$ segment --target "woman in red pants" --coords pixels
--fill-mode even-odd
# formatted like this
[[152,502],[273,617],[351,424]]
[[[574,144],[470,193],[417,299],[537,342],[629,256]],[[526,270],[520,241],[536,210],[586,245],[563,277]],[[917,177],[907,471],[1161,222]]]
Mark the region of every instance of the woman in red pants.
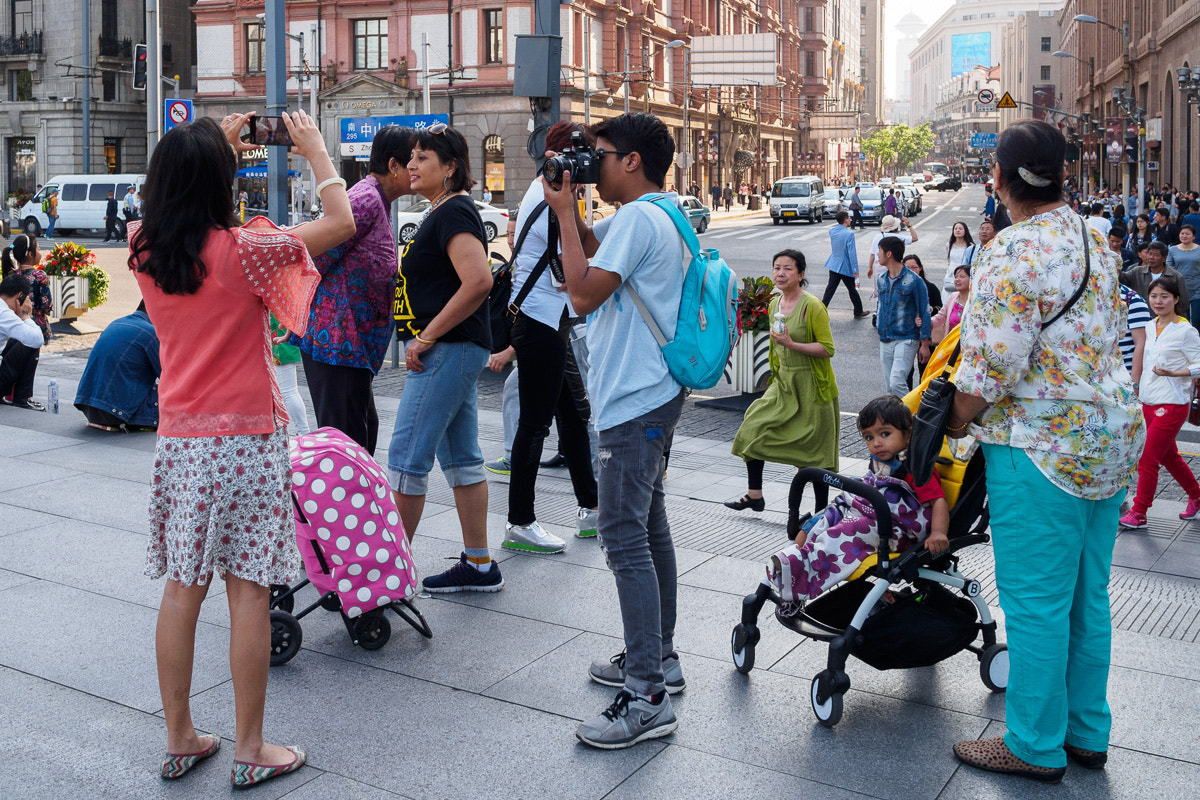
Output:
[[1194,519],[1200,511],[1200,484],[1178,451],[1176,438],[1188,414],[1192,381],[1200,376],[1200,336],[1194,327],[1175,313],[1175,304],[1179,298],[1178,284],[1173,278],[1164,276],[1153,281],[1149,287],[1148,302],[1157,319],[1155,325],[1147,327],[1144,364],[1152,368],[1144,371],[1139,392],[1147,425],[1146,445],[1138,464],[1137,492],[1131,509],[1120,520],[1122,528],[1146,528],[1146,513],[1153,503],[1160,466],[1164,466],[1187,493],[1189,501],[1180,519]]

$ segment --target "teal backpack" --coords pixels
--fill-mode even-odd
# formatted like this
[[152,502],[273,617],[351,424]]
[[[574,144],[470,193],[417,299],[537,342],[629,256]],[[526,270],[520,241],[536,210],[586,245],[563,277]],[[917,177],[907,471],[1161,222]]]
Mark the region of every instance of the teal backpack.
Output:
[[735,274],[715,249],[702,250],[690,222],[672,199],[662,194],[650,194],[638,199],[651,202],[670,216],[690,252],[690,258],[685,268],[678,317],[674,339],[669,343],[632,285],[627,284],[628,293],[657,341],[672,377],[682,385],[692,389],[707,389],[715,386],[723,374],[736,338],[737,291]]

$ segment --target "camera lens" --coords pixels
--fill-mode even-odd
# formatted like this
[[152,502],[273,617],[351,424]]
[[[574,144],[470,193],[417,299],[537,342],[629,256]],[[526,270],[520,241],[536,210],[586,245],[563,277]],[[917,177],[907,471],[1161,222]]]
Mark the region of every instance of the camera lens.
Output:
[[546,180],[551,183],[560,183],[563,172],[570,168],[565,159],[561,156],[557,156],[548,159],[545,161],[542,172]]

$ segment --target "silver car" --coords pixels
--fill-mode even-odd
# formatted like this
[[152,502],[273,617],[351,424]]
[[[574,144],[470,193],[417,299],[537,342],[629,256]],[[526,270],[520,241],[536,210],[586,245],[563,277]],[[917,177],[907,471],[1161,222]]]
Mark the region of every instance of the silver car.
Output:
[[823,218],[828,219],[836,218],[837,214],[841,211],[845,210],[845,204],[842,198],[842,190],[833,186],[832,188],[826,188],[824,193],[825,199],[825,205],[823,214]]

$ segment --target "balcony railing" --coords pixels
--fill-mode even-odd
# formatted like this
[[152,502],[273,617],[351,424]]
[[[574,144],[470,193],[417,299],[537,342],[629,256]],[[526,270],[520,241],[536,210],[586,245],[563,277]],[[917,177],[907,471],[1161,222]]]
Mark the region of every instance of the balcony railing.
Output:
[[130,38],[121,39],[114,37],[100,36],[98,39],[98,55],[102,57],[127,58],[132,58],[132,52],[133,44]]
[[43,41],[42,32],[37,31],[8,36],[0,36],[0,56],[33,55],[43,54]]

